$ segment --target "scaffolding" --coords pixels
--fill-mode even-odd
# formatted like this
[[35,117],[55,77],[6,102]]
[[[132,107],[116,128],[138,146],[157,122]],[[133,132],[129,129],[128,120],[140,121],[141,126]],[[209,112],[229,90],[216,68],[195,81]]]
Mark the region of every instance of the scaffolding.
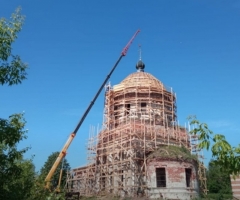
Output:
[[74,193],[78,192],[82,195],[93,194],[94,185],[95,181],[95,176],[96,168],[95,170],[96,153],[97,135],[99,127],[96,130],[94,126],[90,126],[89,131],[89,136],[87,144],[87,165],[82,167],[79,167],[68,172],[67,175],[67,179],[65,188],[66,188],[69,193]]
[[[112,87],[109,83],[105,88],[104,118],[102,130],[98,133],[97,137],[90,137],[88,146],[90,163],[87,166],[79,168],[73,170],[74,176],[68,180],[68,186],[69,190],[76,189],[84,196],[97,195],[104,195],[110,193],[121,196],[135,196],[139,194],[146,195],[146,197],[148,192],[146,183],[148,178],[147,169],[147,156],[162,145],[168,145],[183,146],[189,149],[191,148],[187,129],[179,126],[177,122],[176,108],[176,95],[172,89],[168,89],[158,80],[150,74],[143,72],[137,72],[130,75],[118,85]],[[94,152],[94,156],[92,157],[90,152]]]

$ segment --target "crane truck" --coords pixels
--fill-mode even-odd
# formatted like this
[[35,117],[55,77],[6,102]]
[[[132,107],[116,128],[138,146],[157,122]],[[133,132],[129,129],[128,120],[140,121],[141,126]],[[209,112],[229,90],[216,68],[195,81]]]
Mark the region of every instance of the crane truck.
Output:
[[[70,134],[67,140],[59,154],[57,158],[49,172],[45,179],[45,188],[49,190],[50,190],[51,184],[51,179],[57,168],[63,159],[66,155],[66,153],[71,143],[76,135],[78,131],[85,119],[95,102],[99,95],[102,90],[106,84],[112,74],[119,63],[121,61],[122,57],[126,56],[128,50],[134,39],[140,31],[141,30],[137,30],[133,36],[127,44],[123,49],[120,56],[108,75],[107,76],[91,102],[90,103],[80,120],[73,132]],[[62,174],[62,170],[61,170],[57,188],[56,189],[55,191],[58,192],[60,191],[60,186]]]

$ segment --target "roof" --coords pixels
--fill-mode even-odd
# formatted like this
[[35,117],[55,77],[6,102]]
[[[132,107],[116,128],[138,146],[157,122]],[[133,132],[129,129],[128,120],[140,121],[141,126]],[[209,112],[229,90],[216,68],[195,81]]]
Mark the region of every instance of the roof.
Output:
[[165,90],[165,88],[162,82],[161,82],[156,78],[152,75],[148,73],[144,72],[136,72],[131,74],[127,77],[119,84],[114,86],[113,89],[115,91],[121,90],[127,88],[151,88],[157,90]]

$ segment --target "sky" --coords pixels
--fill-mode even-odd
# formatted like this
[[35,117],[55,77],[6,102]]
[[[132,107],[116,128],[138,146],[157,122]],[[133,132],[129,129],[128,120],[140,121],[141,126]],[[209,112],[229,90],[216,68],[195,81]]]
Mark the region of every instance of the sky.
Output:
[[[196,115],[199,120],[208,124],[210,129],[216,133],[224,134],[231,145],[236,146],[240,143],[240,119],[239,115],[240,99],[240,24],[240,0],[212,0],[168,0],[156,1],[130,0],[112,1],[108,0],[96,1],[81,1],[77,0],[67,1],[54,1],[0,0],[0,17],[9,18],[18,6],[22,6],[22,14],[26,16],[24,26],[13,46],[13,54],[20,55],[23,61],[29,66],[27,79],[21,85],[13,86],[0,86],[0,117],[7,118],[12,114],[24,112],[27,123],[25,127],[29,130],[27,139],[18,144],[19,149],[30,145],[31,149],[25,154],[25,159],[34,156],[33,161],[36,167],[36,172],[40,170],[51,153],[61,150],[69,135],[73,131],[84,112],[111,69],[119,57],[122,50],[136,31],[141,30],[126,54],[109,80],[112,85],[118,84],[130,74],[136,71],[135,66],[139,58],[138,47],[141,43],[142,59],[145,64],[145,71],[153,75],[166,85],[173,88],[177,95],[177,112],[179,123],[184,126],[189,115]],[[68,150],[66,157],[72,168],[87,164],[86,155],[86,146],[89,135],[90,126],[101,127],[103,119],[104,99],[104,91],[103,91],[85,120]],[[205,152],[205,161],[211,160],[211,152]]]

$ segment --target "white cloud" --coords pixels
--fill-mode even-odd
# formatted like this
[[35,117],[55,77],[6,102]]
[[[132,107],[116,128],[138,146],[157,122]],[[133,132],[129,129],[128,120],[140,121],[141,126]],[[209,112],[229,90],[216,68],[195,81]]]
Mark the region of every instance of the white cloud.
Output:
[[235,135],[240,133],[240,127],[235,121],[225,120],[216,120],[212,121],[209,121],[208,123],[209,129],[213,131],[216,134],[222,134],[226,136],[231,137],[233,139],[232,137],[234,136],[235,138]]
[[222,128],[231,127],[232,125],[232,123],[227,120],[216,120],[214,121],[210,121],[208,122],[209,128],[214,128],[215,129]]

